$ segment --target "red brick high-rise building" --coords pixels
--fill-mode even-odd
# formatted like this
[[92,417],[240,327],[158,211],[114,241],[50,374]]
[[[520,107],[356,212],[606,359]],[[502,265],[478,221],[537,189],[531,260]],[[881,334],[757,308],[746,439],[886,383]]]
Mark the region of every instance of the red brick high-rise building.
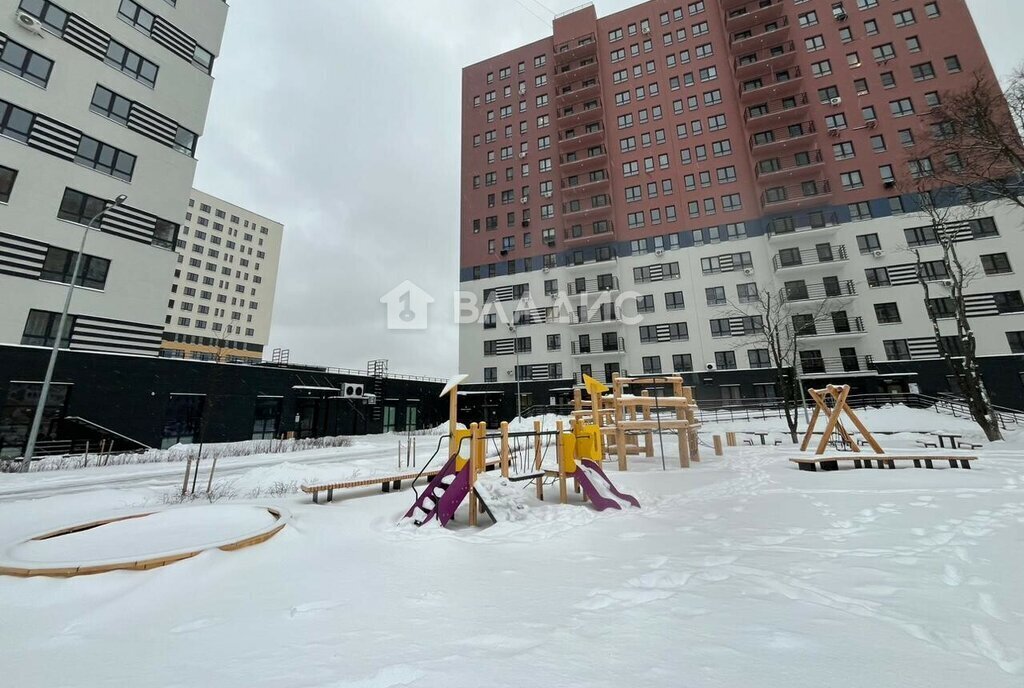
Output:
[[[927,115],[946,93],[969,85],[975,72],[995,77],[964,0],[652,0],[600,19],[592,4],[554,18],[552,36],[468,67],[463,72],[461,288],[504,308],[510,323],[498,313],[461,326],[461,365],[475,380],[498,382],[636,373],[700,371],[728,397],[774,396],[766,351],[757,344],[756,294],[765,290],[783,294],[795,323],[818,321],[799,345],[803,375],[858,378],[863,388],[901,389],[938,354],[916,279],[914,247],[929,261],[928,220],[901,181],[928,173],[924,141],[935,133]],[[986,275],[974,285],[976,317],[992,316],[997,324],[978,337],[984,354],[1006,357],[1024,351],[1024,303],[1007,271],[1012,260],[1024,260],[1024,242],[1008,234],[1018,220],[1007,207],[993,207],[984,216],[964,223],[963,254],[982,263]],[[614,296],[616,304],[579,309],[585,297]]]

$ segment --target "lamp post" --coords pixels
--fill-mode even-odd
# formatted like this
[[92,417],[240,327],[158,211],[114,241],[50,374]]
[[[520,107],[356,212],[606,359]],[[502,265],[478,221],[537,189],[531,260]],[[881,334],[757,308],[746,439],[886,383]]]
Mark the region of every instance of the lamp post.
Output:
[[515,365],[514,376],[516,383],[516,402],[517,418],[521,418],[522,414],[521,403],[521,383],[520,379],[518,342],[516,337],[517,331],[515,326],[511,323],[507,325],[509,330],[513,335],[513,345],[515,357]]
[[50,355],[42,387],[33,418],[20,471],[28,472],[35,449],[36,441],[41,425],[55,366],[69,313],[72,297],[80,271],[85,248],[89,233],[97,221],[112,209],[121,206],[127,200],[127,196],[122,194],[90,219],[83,230],[79,250],[76,256],[64,303]]
[[800,397],[805,423],[810,423],[809,413],[803,385],[801,371],[802,365],[799,359],[798,342],[797,331],[787,323],[787,329],[793,339],[794,360],[793,365]]

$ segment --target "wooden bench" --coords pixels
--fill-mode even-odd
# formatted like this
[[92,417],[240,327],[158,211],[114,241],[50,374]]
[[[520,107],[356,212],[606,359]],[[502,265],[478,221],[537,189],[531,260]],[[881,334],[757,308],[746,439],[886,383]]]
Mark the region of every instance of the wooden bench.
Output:
[[984,445],[975,443],[965,442],[961,442],[958,444],[958,448],[975,449],[980,449]]
[[928,442],[926,441],[918,440],[915,442],[925,448],[938,448],[937,442]]
[[[348,489],[376,485],[381,485],[382,493],[389,493],[392,489],[400,491],[402,482],[412,481],[421,476],[428,482],[441,472],[443,467],[436,470],[420,473],[411,473],[378,477],[318,485],[304,485],[300,488],[302,492],[312,495],[313,503],[319,503],[319,493],[327,492],[327,502],[332,502],[334,490]],[[492,470],[499,465],[497,460],[493,460],[486,463],[486,470]]]
[[789,461],[796,463],[801,471],[816,471],[819,467],[824,471],[838,471],[840,462],[852,462],[854,468],[887,468],[894,469],[897,462],[913,462],[914,467],[919,468],[923,466],[932,470],[935,461],[948,461],[950,468],[971,469],[970,462],[979,459],[973,456],[895,455],[866,455],[853,453],[849,455],[837,456],[833,455],[793,458]]

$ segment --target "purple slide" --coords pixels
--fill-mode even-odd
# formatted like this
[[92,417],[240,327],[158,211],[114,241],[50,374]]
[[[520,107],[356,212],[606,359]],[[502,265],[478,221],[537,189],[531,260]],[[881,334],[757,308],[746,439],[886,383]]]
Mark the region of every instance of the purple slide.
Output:
[[[622,509],[620,503],[603,495],[592,482],[587,471],[577,470],[574,475],[579,482],[584,492],[599,512],[609,508]],[[591,460],[584,459],[580,462],[583,467],[593,472],[602,479],[611,493],[621,500],[639,508],[640,504],[636,498],[621,492],[613,485],[599,464]]]
[[412,508],[406,514],[406,518],[413,517],[417,526],[422,526],[435,517],[443,528],[452,518],[469,491],[469,475],[466,469],[456,472],[456,461],[453,457],[444,467],[428,484],[426,488]]

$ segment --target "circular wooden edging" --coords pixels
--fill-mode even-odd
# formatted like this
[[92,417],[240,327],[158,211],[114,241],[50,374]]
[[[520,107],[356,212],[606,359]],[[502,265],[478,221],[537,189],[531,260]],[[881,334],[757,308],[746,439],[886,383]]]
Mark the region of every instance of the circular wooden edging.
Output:
[[[63,562],[48,566],[23,567],[6,557],[0,560],[0,575],[23,577],[43,576],[52,577],[70,577],[96,574],[119,570],[146,570],[160,567],[196,556],[202,552],[217,549],[228,551],[238,550],[265,542],[282,530],[290,520],[290,513],[283,507],[258,506],[275,517],[272,523],[256,532],[247,533],[238,539],[205,544],[199,547],[168,552],[147,558],[132,560],[111,560],[74,566]],[[43,540],[67,535],[118,522],[147,517],[160,512],[149,511],[74,525],[29,537],[8,545],[2,555],[7,554],[11,549],[27,542]]]

